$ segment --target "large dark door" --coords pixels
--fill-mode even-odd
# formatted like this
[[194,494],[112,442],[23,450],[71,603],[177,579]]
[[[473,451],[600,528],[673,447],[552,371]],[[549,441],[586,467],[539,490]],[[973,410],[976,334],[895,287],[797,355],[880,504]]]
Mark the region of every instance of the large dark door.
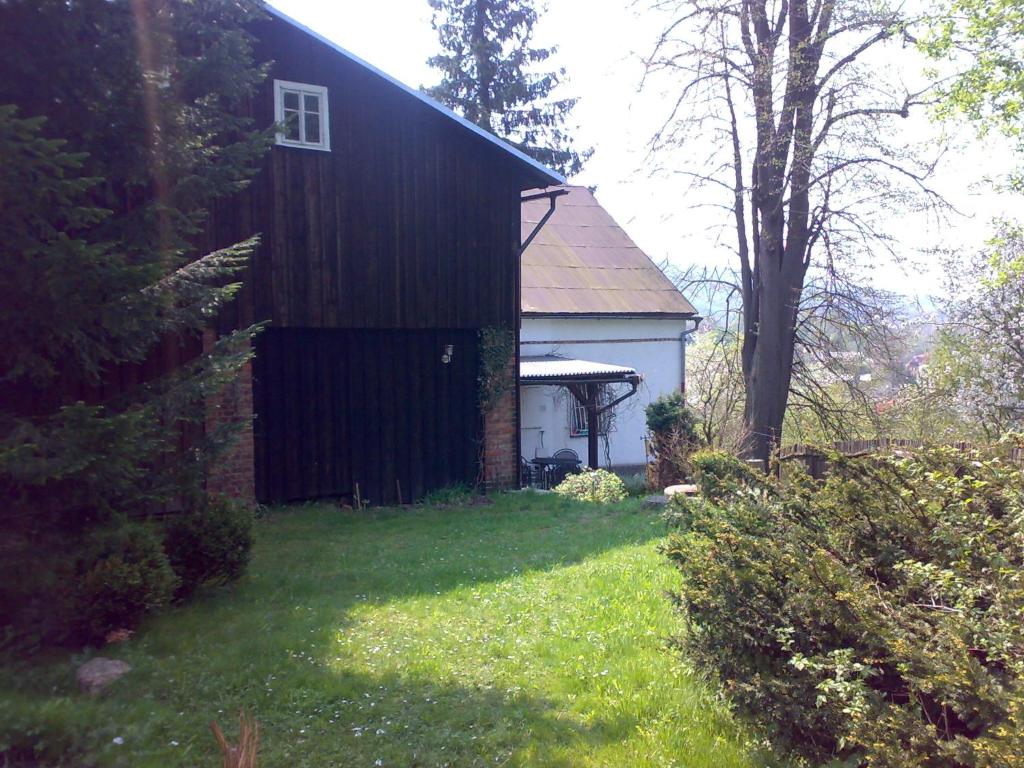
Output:
[[[414,500],[430,490],[458,482],[476,482],[481,422],[477,407],[477,347],[475,330],[354,330],[270,328],[257,337],[255,367],[255,433],[257,498],[263,502],[353,497],[358,482],[361,496],[376,505],[396,502],[400,487],[403,501]],[[454,351],[448,364],[441,360],[449,343]]]

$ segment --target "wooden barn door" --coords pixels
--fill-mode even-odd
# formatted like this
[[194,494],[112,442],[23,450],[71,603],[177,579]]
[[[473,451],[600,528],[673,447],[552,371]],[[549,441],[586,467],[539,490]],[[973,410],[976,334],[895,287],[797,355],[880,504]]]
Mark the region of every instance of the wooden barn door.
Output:
[[[361,496],[375,505],[395,503],[400,489],[404,502],[419,498],[427,491],[458,482],[476,482],[481,421],[477,407],[477,340],[473,330],[355,330],[270,328],[258,337],[254,370],[256,476],[257,498],[264,503],[324,498],[352,499],[358,482]],[[448,343],[454,348],[451,360],[445,364],[441,359]]]

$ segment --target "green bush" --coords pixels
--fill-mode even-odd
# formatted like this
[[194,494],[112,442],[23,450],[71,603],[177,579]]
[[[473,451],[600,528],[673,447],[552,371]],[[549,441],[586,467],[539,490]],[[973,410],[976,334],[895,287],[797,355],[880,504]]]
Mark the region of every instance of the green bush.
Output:
[[84,641],[100,640],[111,630],[134,628],[143,616],[168,604],[178,584],[178,580],[163,550],[159,539],[149,527],[130,522],[115,528],[99,530],[91,536],[84,555],[79,562],[79,577],[74,589],[75,620]]
[[622,478],[627,495],[631,497],[639,497],[649,493],[649,488],[646,476],[642,472]]
[[704,497],[711,500],[718,500],[731,493],[742,488],[766,491],[771,489],[771,484],[764,475],[755,470],[738,458],[725,452],[712,450],[703,450],[692,453],[689,458],[697,482]]
[[674,432],[680,433],[695,443],[698,439],[695,414],[686,406],[685,400],[681,392],[677,391],[660,396],[649,404],[645,410],[646,422],[648,430],[652,435],[666,434]]
[[181,581],[177,596],[183,598],[190,596],[203,584],[228,582],[237,579],[244,571],[249,561],[251,552],[253,515],[251,509],[242,502],[222,497],[215,497],[204,502],[189,512],[173,519],[167,526],[164,547],[172,567]]
[[420,501],[423,505],[437,507],[467,505],[474,499],[475,489],[466,483],[455,483],[450,485],[427,492]]
[[695,415],[686,405],[681,392],[675,392],[659,397],[648,405],[645,411],[650,440],[649,447],[653,458],[647,468],[648,486],[659,489],[686,480],[693,474],[689,456],[700,444]]
[[800,476],[766,494],[739,482],[721,492],[717,502],[687,503],[665,550],[683,577],[677,600],[689,625],[678,641],[699,667],[715,672],[738,711],[762,726],[777,745],[816,762],[839,759],[850,765],[963,768],[1024,765],[1024,476],[993,454],[963,454],[951,449],[931,449],[909,458],[833,458],[833,473],[822,483]]
[[596,469],[568,475],[558,486],[553,489],[555,493],[564,497],[580,501],[604,503],[614,503],[623,501],[626,497],[626,488],[621,478],[609,471],[601,469]]

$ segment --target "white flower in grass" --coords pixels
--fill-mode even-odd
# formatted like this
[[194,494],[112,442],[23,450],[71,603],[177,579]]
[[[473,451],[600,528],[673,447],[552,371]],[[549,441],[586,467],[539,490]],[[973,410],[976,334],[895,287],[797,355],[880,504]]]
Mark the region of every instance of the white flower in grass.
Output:
[[117,736],[112,739],[113,744],[120,745],[124,744],[124,738],[120,736]]

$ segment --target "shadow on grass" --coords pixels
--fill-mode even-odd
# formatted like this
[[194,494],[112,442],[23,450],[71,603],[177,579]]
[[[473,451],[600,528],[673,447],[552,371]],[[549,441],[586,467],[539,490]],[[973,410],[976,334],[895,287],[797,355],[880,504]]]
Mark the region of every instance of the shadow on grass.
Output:
[[[71,764],[134,765],[209,765],[217,753],[207,727],[212,718],[231,725],[242,706],[262,723],[265,765],[429,765],[495,765],[510,761],[569,767],[573,745],[596,745],[625,739],[638,723],[630,716],[581,723],[558,715],[552,702],[506,687],[468,686],[461,679],[423,679],[412,674],[362,675],[331,662],[354,607],[434,594],[576,563],[617,547],[649,541],[665,532],[662,523],[633,503],[614,508],[595,508],[554,498],[511,495],[481,507],[344,512],[326,505],[275,509],[257,525],[257,544],[249,574],[238,584],[201,595],[194,603],[151,620],[130,643],[111,652],[136,667],[107,697],[93,701],[74,694],[74,659],[3,675],[0,681],[17,689],[27,724],[34,709],[48,720],[20,750],[51,744],[79,755]],[[44,749],[38,764],[61,764]]]

